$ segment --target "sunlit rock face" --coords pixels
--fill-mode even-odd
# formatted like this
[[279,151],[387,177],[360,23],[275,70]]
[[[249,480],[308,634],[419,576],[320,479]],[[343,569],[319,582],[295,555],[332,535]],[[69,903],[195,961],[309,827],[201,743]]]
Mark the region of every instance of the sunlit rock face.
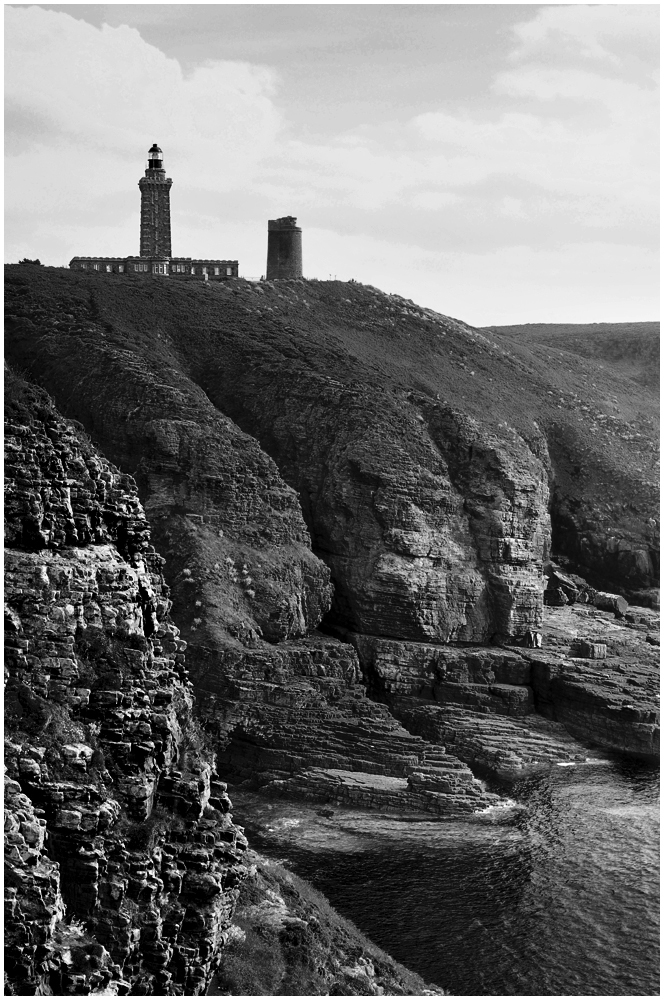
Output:
[[490,430],[451,407],[407,393],[378,392],[359,386],[350,391],[317,377],[295,381],[271,372],[269,381],[253,371],[251,390],[229,383],[221,369],[208,371],[206,391],[219,407],[225,406],[274,458],[286,480],[298,490],[315,549],[331,568],[335,589],[331,620],[360,632],[431,642],[487,641],[494,636],[520,636],[542,624],[542,564],[549,547],[548,483],[545,465],[508,425]]

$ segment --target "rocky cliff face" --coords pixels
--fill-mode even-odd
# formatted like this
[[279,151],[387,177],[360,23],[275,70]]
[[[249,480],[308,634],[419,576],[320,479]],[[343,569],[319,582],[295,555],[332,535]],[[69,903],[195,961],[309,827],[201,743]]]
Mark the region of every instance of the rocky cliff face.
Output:
[[[549,553],[549,483],[558,541],[597,575],[617,575],[634,589],[652,584],[657,530],[643,474],[650,443],[643,434],[621,434],[620,419],[600,414],[602,383],[590,382],[581,357],[576,371],[562,369],[551,348],[497,341],[458,322],[362,286],[302,281],[193,287],[19,267],[8,270],[8,353],[53,393],[69,416],[82,420],[112,460],[135,476],[160,549],[170,558],[166,570],[198,680],[216,673],[213,688],[250,663],[257,648],[304,638],[320,621],[361,634],[426,643],[516,641],[542,627],[541,568]],[[629,476],[633,504],[611,503],[611,488]],[[630,394],[612,373],[614,408]],[[592,507],[592,486],[603,468],[602,500]]]
[[[329,606],[331,595],[327,566],[312,554],[297,502],[299,497],[315,550],[331,569],[335,588],[331,620],[360,632],[442,642],[519,635],[541,622],[541,574],[548,538],[546,466],[513,429],[498,424],[490,429],[431,398],[375,382],[367,372],[363,384],[349,381],[348,362],[328,347],[294,346],[292,331],[267,325],[258,338],[237,333],[233,325],[245,309],[230,286],[218,288],[228,350],[220,354],[220,332],[200,325],[205,316],[192,313],[185,331],[180,295],[152,310],[146,328],[141,302],[146,285],[118,285],[106,299],[70,273],[33,286],[17,274],[10,309],[15,354],[51,390],[70,416],[83,420],[108,455],[135,476],[167,568],[197,687],[217,698],[206,717],[217,735],[230,775],[273,789],[378,806],[466,813],[491,803],[467,769],[441,747],[419,744],[363,694],[355,652],[332,641],[297,648],[288,645],[313,629]],[[291,489],[284,483],[270,459],[220,411],[233,415],[271,455]],[[25,335],[36,320],[49,345],[48,356]],[[343,381],[322,375],[336,364]],[[391,750],[381,757],[386,738]]]
[[244,869],[241,858],[247,842],[231,821],[225,786],[216,779],[211,760],[192,728],[192,690],[184,665],[184,642],[169,617],[170,601],[161,573],[162,561],[150,543],[150,531],[131,479],[102,459],[79,429],[60,418],[47,397],[10,374],[6,380],[6,672],[6,883],[10,913],[5,968],[14,994],[63,994],[101,992],[108,994],[191,995],[203,994],[218,961]]
[[[272,321],[257,326],[251,337],[234,327],[250,311],[226,285],[211,290],[224,325],[210,330],[202,313],[182,327],[188,289],[159,288],[166,296],[149,318],[153,336],[147,337],[134,318],[145,286],[119,284],[94,290],[94,309],[79,275],[47,276],[47,285],[12,284],[11,317],[13,356],[34,371],[70,414],[83,421],[113,460],[133,473],[160,542],[187,526],[168,519],[194,515],[208,528],[223,530],[227,541],[216,545],[215,563],[229,559],[226,576],[239,572],[235,603],[225,593],[217,608],[237,606],[237,620],[219,622],[237,631],[252,621],[267,640],[297,637],[315,625],[329,605],[325,569],[305,550],[295,495],[276,483],[274,466],[222,413],[230,414],[273,457],[286,481],[297,491],[316,551],[331,568],[335,586],[335,618],[359,631],[437,641],[485,641],[495,634],[513,635],[538,626],[541,609],[541,569],[548,538],[547,471],[540,459],[514,429],[495,421],[489,428],[452,407],[379,380],[365,370],[361,382],[351,379],[351,359],[325,345],[314,348],[287,327],[276,337]],[[36,316],[41,326],[40,348],[28,336]],[[109,379],[116,389],[107,401]],[[289,299],[301,297],[289,285]],[[265,514],[281,509],[278,520]],[[210,530],[203,549],[210,551]]]
[[452,408],[406,394],[337,389],[313,380],[301,380],[287,390],[287,380],[265,380],[250,392],[210,375],[205,384],[212,400],[225,404],[273,455],[288,480],[305,500],[304,507],[315,549],[330,567],[336,590],[332,620],[362,632],[431,641],[486,641],[494,634],[514,635],[538,626],[541,612],[541,565],[548,537],[547,485],[545,469],[520,438],[504,429],[490,432]]
[[[617,622],[613,613],[584,603],[562,608],[546,608],[542,627],[543,649],[470,647],[456,648],[346,634],[359,651],[374,692],[410,732],[443,746],[479,774],[510,782],[539,767],[588,759],[587,744],[655,762],[659,759],[659,692],[658,647],[653,645],[660,616],[634,608],[627,612],[630,620]],[[588,658],[596,652],[601,658]]]
[[[555,476],[552,503],[553,543],[559,555],[568,557],[584,574],[602,586],[634,596],[638,604],[649,606],[655,596],[646,589],[659,586],[659,525],[656,495],[659,470],[658,456],[660,331],[658,323],[596,323],[592,324],[530,324],[520,327],[490,328],[483,332],[499,340],[510,353],[528,351],[531,368],[546,368],[551,414],[545,427]],[[579,369],[586,374],[586,387],[580,387],[575,375]]]

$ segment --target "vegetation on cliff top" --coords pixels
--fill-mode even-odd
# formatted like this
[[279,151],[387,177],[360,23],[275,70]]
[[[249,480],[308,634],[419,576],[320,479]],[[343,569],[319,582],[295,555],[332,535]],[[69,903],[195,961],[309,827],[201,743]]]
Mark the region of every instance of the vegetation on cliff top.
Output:
[[518,325],[481,328],[483,333],[508,338],[516,343],[525,343],[533,350],[539,347],[555,349],[556,359],[573,363],[578,356],[594,360],[600,366],[599,371],[607,369],[609,374],[613,369],[618,376],[627,377],[652,389],[659,388],[660,322],[624,322],[618,323],[568,324],[556,323],[533,323]]

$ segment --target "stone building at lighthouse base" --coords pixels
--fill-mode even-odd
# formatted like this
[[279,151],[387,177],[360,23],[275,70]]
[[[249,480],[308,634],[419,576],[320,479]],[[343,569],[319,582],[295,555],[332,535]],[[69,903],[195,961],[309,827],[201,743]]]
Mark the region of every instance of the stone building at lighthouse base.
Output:
[[238,277],[238,260],[232,260],[180,258],[134,257],[107,257],[103,256],[87,257],[75,256],[69,263],[69,268],[135,276],[159,275],[173,277],[183,280],[200,280],[221,281]]

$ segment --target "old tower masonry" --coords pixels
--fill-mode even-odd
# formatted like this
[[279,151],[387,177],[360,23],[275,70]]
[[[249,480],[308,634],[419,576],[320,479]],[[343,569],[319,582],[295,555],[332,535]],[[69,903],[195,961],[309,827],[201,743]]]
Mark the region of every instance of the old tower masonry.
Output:
[[171,257],[170,190],[173,182],[171,178],[167,178],[163,163],[163,153],[155,142],[148,152],[148,160],[145,176],[140,179],[139,186],[141,194],[140,239],[140,257]]
[[266,279],[302,278],[302,229],[296,225],[296,217],[289,216],[268,221],[268,245]]

